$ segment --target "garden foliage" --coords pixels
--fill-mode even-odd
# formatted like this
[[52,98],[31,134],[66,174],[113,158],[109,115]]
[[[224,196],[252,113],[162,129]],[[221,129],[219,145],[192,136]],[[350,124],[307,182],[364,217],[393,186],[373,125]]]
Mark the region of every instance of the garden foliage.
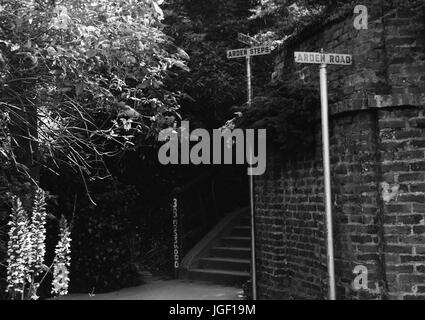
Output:
[[38,189],[34,197],[34,202],[32,208],[32,212],[29,216],[24,207],[20,198],[15,196],[12,197],[12,208],[9,224],[7,254],[7,290],[12,299],[25,300],[34,300],[38,299],[38,289],[46,277],[53,267],[53,282],[52,293],[59,295],[65,295],[67,292],[69,279],[68,276],[70,264],[70,233],[65,219],[61,219],[61,229],[58,243],[55,252],[55,257],[52,264],[48,266],[45,261],[46,249],[46,219],[47,215],[44,190]]
[[[177,117],[179,93],[168,90],[164,83],[172,69],[185,68],[186,54],[173,45],[170,38],[162,32],[163,13],[159,5],[161,0],[78,1],[4,0],[0,7],[0,65],[0,104],[3,112],[9,112],[12,123],[13,149],[28,171],[33,166],[45,166],[56,171],[62,163],[70,164],[79,174],[86,176],[104,176],[107,172],[103,162],[104,158],[136,146],[155,134],[158,129],[168,125],[171,116]],[[27,155],[30,148],[40,152]]]
[[140,277],[137,262],[140,252],[140,230],[136,219],[139,213],[137,205],[140,195],[133,187],[120,185],[113,183],[108,187],[93,188],[93,199],[98,205],[93,205],[84,198],[76,203],[78,213],[75,217],[72,253],[72,265],[70,274],[71,280],[70,284],[72,291],[77,292],[97,293],[118,289],[127,286],[132,286],[140,283]]

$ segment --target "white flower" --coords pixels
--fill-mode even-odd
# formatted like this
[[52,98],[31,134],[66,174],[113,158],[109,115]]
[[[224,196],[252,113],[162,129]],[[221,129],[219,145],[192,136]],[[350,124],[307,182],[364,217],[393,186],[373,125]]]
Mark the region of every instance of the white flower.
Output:
[[31,260],[31,270],[34,274],[35,277],[43,272],[44,259],[46,250],[45,246],[46,234],[46,217],[47,215],[46,210],[45,195],[43,190],[38,189],[35,195],[33,209],[33,213],[31,219],[31,223],[29,228],[31,240],[32,249]]
[[[46,219],[47,215],[46,211],[45,194],[40,188],[35,193],[33,208],[31,217],[29,218],[23,207],[21,200],[15,196],[11,198],[13,204],[9,224],[9,232],[7,268],[7,290],[14,299],[31,299],[36,300],[39,298],[37,294],[40,284],[40,278],[45,279],[41,275],[48,271],[48,267],[44,264],[46,249]],[[61,221],[60,239],[55,251],[56,255],[53,265],[54,267],[54,292],[62,295],[67,293],[69,280],[67,268],[70,266],[70,233],[65,219],[63,217]]]
[[13,297],[24,292],[26,279],[28,279],[30,267],[28,262],[31,260],[31,239],[29,229],[29,223],[27,215],[23,208],[21,200],[17,197],[13,197],[12,202],[13,204],[11,214],[11,219],[8,224],[10,227],[9,231],[7,276],[7,290]]
[[69,228],[67,222],[63,216],[60,222],[60,238],[55,250],[56,255],[54,259],[53,266],[53,272],[52,293],[58,295],[66,295],[68,292],[69,280],[69,270],[71,257],[70,256],[71,241]]

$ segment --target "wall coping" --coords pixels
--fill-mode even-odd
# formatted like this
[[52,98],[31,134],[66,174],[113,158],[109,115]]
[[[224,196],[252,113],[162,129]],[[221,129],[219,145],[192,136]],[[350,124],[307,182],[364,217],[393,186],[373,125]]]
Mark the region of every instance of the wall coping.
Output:
[[382,108],[399,107],[406,106],[425,107],[425,92],[423,93],[410,93],[392,94],[378,95],[370,94],[365,97],[353,98],[344,100],[330,105],[329,111],[331,115],[336,115],[341,113],[348,112],[358,111],[377,108]]

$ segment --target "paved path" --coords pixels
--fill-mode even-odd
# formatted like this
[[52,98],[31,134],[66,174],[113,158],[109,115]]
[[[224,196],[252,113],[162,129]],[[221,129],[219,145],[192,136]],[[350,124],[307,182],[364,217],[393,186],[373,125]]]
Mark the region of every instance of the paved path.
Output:
[[87,294],[72,294],[62,298],[64,300],[241,300],[243,292],[240,288],[228,287],[207,283],[186,281],[182,280],[171,280],[149,279],[147,283],[137,287],[133,287],[110,293],[98,294],[91,296]]

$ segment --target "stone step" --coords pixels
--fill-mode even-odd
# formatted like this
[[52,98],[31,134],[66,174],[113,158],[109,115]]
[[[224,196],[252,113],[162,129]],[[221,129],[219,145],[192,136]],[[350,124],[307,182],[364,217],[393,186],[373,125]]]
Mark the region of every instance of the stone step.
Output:
[[251,235],[251,227],[249,226],[236,226],[231,229],[230,236],[246,237],[250,237]]
[[251,238],[249,237],[224,237],[221,241],[222,245],[226,247],[245,247],[249,248],[251,245]]
[[209,257],[207,258],[203,258],[199,260],[199,264],[200,268],[205,269],[217,269],[222,270],[241,271],[250,272],[250,260],[248,259],[221,258]]
[[208,269],[191,269],[187,272],[186,276],[189,280],[204,281],[211,282],[219,284],[228,285],[240,285],[249,280],[250,274],[249,272],[233,271],[224,270]]
[[232,258],[239,259],[249,259],[251,256],[251,252],[250,248],[240,247],[215,247],[211,249],[211,256],[214,257]]

